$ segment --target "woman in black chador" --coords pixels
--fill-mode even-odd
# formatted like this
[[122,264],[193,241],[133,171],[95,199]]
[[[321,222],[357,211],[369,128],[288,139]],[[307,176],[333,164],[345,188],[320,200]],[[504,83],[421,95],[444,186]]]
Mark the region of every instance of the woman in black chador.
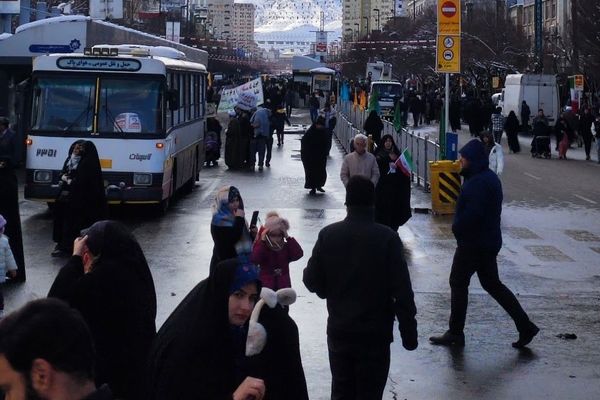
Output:
[[368,137],[370,135],[375,144],[380,142],[381,134],[384,128],[383,122],[375,110],[372,110],[364,123],[363,127]]
[[108,383],[116,398],[131,400],[142,399],[143,378],[147,357],[155,335],[156,297],[153,279],[144,254],[137,240],[121,223],[114,221],[99,221],[83,232],[83,238],[77,238],[74,245],[73,255],[59,273],[51,287],[48,296],[61,299],[80,312],[86,321],[93,337],[96,351],[95,364],[95,378],[98,385]]
[[384,135],[381,140],[376,153],[376,158],[380,173],[380,177],[376,187],[375,216],[375,221],[388,226],[395,231],[412,217],[410,202],[411,194],[411,179],[398,167],[396,162],[400,156],[400,152],[393,140],[392,135]]
[[107,213],[107,206],[101,168],[96,146],[90,141],[79,140],[72,144],[62,170],[60,184],[61,188],[54,209],[54,220],[53,239],[57,244],[51,255],[56,256],[70,256],[74,240],[82,229],[91,225],[95,222],[104,219]]
[[219,263],[213,274],[201,282],[183,299],[158,332],[149,359],[146,393],[148,400],[160,400],[171,399],[186,400],[207,399],[216,400],[245,399],[304,400],[308,399],[306,383],[299,350],[299,339],[297,326],[280,304],[272,308],[263,306],[257,321],[266,329],[266,345],[257,355],[246,356],[246,346],[250,317],[261,289],[257,268],[238,259],[230,259]]
[[321,115],[312,126],[307,131],[303,136],[301,140],[301,158],[305,172],[305,188],[310,190],[310,194],[314,195],[316,191],[325,192],[324,187],[327,177],[327,173],[326,169],[328,150],[328,134],[325,128],[325,120]]
[[17,143],[18,138],[15,132],[9,128],[9,121],[5,118],[0,118],[0,215],[3,215],[7,222],[5,229],[5,234],[9,239],[9,243],[17,265],[17,276],[12,280],[19,281],[25,281],[25,267],[19,207],[18,196],[18,182],[15,172],[19,159],[19,149]]

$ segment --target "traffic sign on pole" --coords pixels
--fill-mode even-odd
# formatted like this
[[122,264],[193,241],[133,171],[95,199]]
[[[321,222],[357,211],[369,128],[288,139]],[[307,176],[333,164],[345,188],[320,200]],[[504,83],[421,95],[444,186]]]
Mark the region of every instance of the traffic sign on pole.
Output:
[[456,35],[438,35],[437,42],[436,72],[441,73],[460,73],[460,36]]
[[438,0],[438,35],[460,35],[461,31],[461,15],[460,0]]

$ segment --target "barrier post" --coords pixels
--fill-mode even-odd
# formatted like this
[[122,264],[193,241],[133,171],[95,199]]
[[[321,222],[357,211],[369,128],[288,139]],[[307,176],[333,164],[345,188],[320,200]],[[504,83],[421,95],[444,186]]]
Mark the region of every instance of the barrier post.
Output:
[[456,161],[443,160],[429,163],[431,180],[431,188],[432,212],[439,215],[455,213],[456,204],[461,187],[461,182],[459,174],[460,170],[460,163]]

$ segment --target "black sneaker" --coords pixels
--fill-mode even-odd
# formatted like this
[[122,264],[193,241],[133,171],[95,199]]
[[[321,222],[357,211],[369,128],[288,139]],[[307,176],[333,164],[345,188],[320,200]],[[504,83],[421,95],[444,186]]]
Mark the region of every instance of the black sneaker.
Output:
[[531,323],[531,325],[526,331],[522,332],[519,333],[519,337],[518,341],[512,343],[512,347],[517,348],[522,348],[524,347],[531,342],[534,337],[538,334],[539,330],[539,329],[535,324]]
[[453,334],[448,329],[443,335],[439,336],[433,336],[429,338],[430,342],[435,345],[450,346],[465,346],[465,339],[463,333],[459,334]]
[[316,188],[315,190],[314,188],[310,190],[309,195],[315,195],[316,193]]

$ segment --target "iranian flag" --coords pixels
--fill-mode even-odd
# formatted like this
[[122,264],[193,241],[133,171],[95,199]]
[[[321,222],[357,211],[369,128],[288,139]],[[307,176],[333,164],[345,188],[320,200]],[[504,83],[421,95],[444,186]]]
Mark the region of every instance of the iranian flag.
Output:
[[402,171],[406,176],[410,177],[411,173],[414,168],[411,155],[408,149],[405,149],[395,163],[396,167]]

